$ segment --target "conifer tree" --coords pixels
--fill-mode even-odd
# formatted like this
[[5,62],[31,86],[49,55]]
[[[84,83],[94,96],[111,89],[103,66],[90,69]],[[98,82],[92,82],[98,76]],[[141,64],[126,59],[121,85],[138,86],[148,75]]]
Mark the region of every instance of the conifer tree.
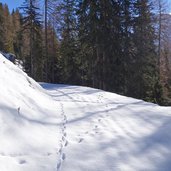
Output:
[[13,31],[12,24],[12,18],[9,11],[8,6],[7,4],[4,4],[3,11],[4,19],[5,17],[4,24],[4,29],[3,27],[4,31],[4,36],[5,34],[4,39],[4,48],[5,52],[9,52],[13,53],[14,52],[13,47],[13,38],[12,29]]
[[11,15],[12,17],[12,25],[13,31],[12,29],[13,39],[13,46],[14,52],[16,56],[18,59],[22,59],[22,51],[21,51],[23,43],[22,42],[22,33],[20,32],[21,28],[21,15],[18,9],[14,10],[13,10]]
[[[29,53],[27,57],[25,62],[28,67],[28,73],[34,78],[36,77],[36,73],[37,69],[38,66],[42,66],[42,64],[38,62],[37,61],[38,56],[34,54],[36,54],[37,50],[40,50],[40,47],[38,45],[39,49],[37,49],[37,46],[34,46],[39,42],[41,42],[41,20],[40,22],[41,17],[39,11],[40,10],[36,5],[36,0],[25,0],[25,1],[20,9],[24,10],[23,11],[22,26],[22,31],[23,31],[29,32]],[[41,53],[38,54],[41,55]]]
[[61,61],[61,65],[63,69],[61,75],[62,73],[63,80],[65,83],[76,84],[76,83],[79,84],[79,70],[77,58],[78,53],[77,42],[77,38],[76,21],[76,17],[75,6],[76,8],[75,0],[63,0],[63,2],[61,2],[58,8],[60,15],[61,22],[59,23],[60,25],[61,34],[60,53],[61,57],[62,55]]
[[[155,101],[156,96],[159,96],[160,92],[159,79],[157,71],[157,58],[155,42],[155,31],[153,26],[153,22],[152,18],[153,16],[151,12],[151,8],[150,4],[148,0],[137,0],[134,7],[135,7],[134,28],[134,38],[135,56],[135,67],[134,78],[132,79],[136,80],[136,85],[132,84],[132,91],[134,88],[134,94],[132,94],[133,96],[150,101]],[[135,83],[135,81],[133,82],[131,83]]]
[[3,9],[3,5],[4,4],[0,3],[0,51],[4,51],[4,35],[5,37],[4,32],[4,20]]

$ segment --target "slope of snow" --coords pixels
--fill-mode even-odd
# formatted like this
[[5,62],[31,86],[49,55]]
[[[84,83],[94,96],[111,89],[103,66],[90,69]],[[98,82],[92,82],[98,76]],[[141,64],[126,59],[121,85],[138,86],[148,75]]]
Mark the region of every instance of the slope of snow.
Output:
[[84,87],[41,83],[41,87],[19,69],[0,55],[0,137],[0,171],[171,171],[171,107],[162,107],[142,101],[95,89]]
[[59,147],[59,138],[61,134],[58,127],[59,127],[61,120],[58,114],[59,112],[59,108],[58,104],[53,101],[51,97],[46,94],[40,85],[30,78],[18,68],[0,54],[0,171],[40,171],[44,170],[47,171],[51,171],[56,170],[57,149],[55,149]]

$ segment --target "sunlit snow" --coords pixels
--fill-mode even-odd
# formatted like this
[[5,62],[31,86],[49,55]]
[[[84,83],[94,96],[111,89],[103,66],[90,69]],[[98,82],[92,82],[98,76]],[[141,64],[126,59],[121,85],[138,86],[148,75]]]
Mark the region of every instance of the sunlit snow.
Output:
[[13,64],[0,55],[0,171],[171,171],[171,107],[161,107],[157,105],[107,92],[95,89],[84,87],[65,85],[60,85],[41,83],[41,86],[29,77]]

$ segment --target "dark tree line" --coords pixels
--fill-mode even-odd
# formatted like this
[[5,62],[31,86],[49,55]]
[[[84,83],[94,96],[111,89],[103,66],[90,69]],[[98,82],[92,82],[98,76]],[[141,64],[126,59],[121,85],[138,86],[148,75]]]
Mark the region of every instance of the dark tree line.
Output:
[[150,0],[59,0],[45,0],[43,13],[38,0],[25,0],[25,2],[19,10],[15,10],[10,14],[7,5],[0,4],[0,22],[5,24],[0,24],[0,47],[2,51],[15,53],[18,59],[22,60],[24,69],[28,74],[38,81],[45,81],[55,83],[75,84],[89,86],[153,102],[161,104],[169,105],[171,97],[171,84],[170,65],[171,53],[170,49],[171,41],[168,37],[169,31],[171,24],[164,27],[162,27],[167,15],[167,21],[171,22],[170,16],[161,11],[162,6],[159,2],[159,11],[156,12],[157,5]]

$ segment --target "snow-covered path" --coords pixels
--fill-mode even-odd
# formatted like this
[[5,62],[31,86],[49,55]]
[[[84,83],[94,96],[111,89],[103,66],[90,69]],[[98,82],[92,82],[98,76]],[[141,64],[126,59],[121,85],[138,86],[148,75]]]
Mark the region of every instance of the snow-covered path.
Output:
[[63,134],[61,139],[62,143],[57,167],[57,171],[171,171],[171,133],[170,135],[171,127],[171,112],[170,108],[159,107],[159,106],[134,99],[94,89],[83,87],[62,85],[42,84],[43,87],[48,90],[48,94],[52,96],[61,106],[63,122],[62,129]]

